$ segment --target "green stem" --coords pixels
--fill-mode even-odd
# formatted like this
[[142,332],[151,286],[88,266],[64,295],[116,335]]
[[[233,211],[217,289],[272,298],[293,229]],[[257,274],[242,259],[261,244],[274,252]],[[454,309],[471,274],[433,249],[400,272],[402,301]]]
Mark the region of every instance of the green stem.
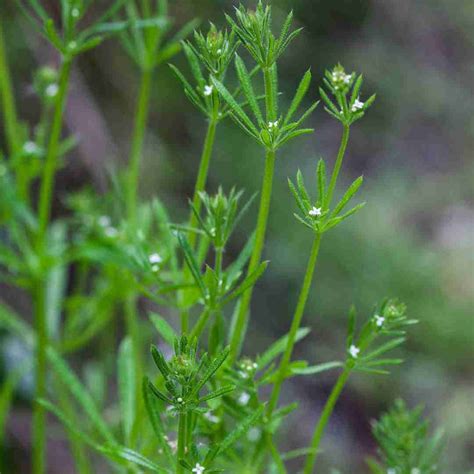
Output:
[[[193,196],[192,205],[199,214],[201,207],[201,201],[199,193],[205,190],[209,168],[214,146],[217,126],[219,120],[218,117],[219,104],[217,99],[214,99],[214,111],[209,121],[200,161],[200,163]],[[181,331],[184,335],[188,331],[189,325],[189,311],[183,308],[180,313],[181,323]],[[185,292],[178,292],[178,301],[181,306],[186,307],[186,295],[190,293]],[[197,227],[198,223],[196,215],[191,211],[188,227]],[[189,241],[191,248],[195,248],[197,236],[194,232],[189,234]],[[190,273],[185,264],[182,272],[185,282],[190,278]]]
[[[63,122],[63,118],[69,82],[71,67],[71,58],[64,56],[61,67],[58,98],[55,109],[50,138],[48,144],[41,183],[38,213],[38,230],[37,241],[39,256],[42,261],[46,243],[46,233],[50,218],[55,171],[57,167],[58,151]],[[33,297],[35,306],[35,326],[37,338],[36,357],[36,370],[35,374],[36,384],[36,398],[46,398],[46,373],[47,369],[46,354],[49,339],[48,335],[47,320],[45,305],[45,287],[40,277],[35,285]],[[44,474],[45,468],[46,426],[45,409],[36,403],[33,412],[33,473],[38,474]]]
[[301,323],[313,278],[315,268],[319,252],[322,234],[318,233],[315,237],[308,262],[302,287],[292,321],[284,354],[281,360],[275,383],[271,395],[269,404],[267,410],[267,416],[270,417],[277,406],[282,384],[285,380],[296,340],[296,336]]
[[201,314],[197,322],[193,328],[189,336],[190,339],[193,339],[195,337],[199,339],[208,321],[209,321],[210,317],[213,313],[210,309],[206,307]]
[[[202,153],[193,196],[192,205],[199,214],[201,207],[201,201],[199,193],[205,190],[208,174],[209,166],[212,155],[215,140],[216,130],[218,122],[217,112],[209,121]],[[196,227],[198,224],[197,218],[193,211],[191,212],[189,220],[189,227]],[[192,248],[195,246],[197,235],[196,233],[191,233],[189,237],[189,242]]]
[[[86,454],[82,440],[77,435],[77,434],[70,430],[66,430],[71,449],[71,453],[74,460],[75,466],[78,474],[92,474],[90,462]],[[72,404],[66,391],[66,387],[58,381],[55,385],[55,389],[58,394],[58,399],[61,409],[72,422],[77,426],[79,422],[76,412]]]
[[186,448],[186,440],[187,420],[187,416],[183,413],[179,413],[178,430],[178,438],[177,453],[176,474],[181,474],[184,472],[184,468],[180,464],[179,460],[185,458]]
[[10,155],[14,156],[19,149],[20,143],[20,139],[18,135],[18,123],[12,84],[11,81],[10,68],[9,70],[3,31],[3,23],[0,19],[0,94],[2,101],[3,117],[4,117],[6,137]]
[[[285,380],[296,340],[296,336],[301,323],[312,282],[317,259],[319,252],[322,234],[317,234],[314,239],[303,282],[296,308],[292,320],[285,351],[282,357],[267,409],[266,417],[270,420],[273,413],[277,406],[282,385]],[[265,444],[272,454],[275,450],[272,433],[267,432],[259,444],[256,449],[255,461],[258,465],[264,462],[265,456],[263,452]]]
[[[35,386],[36,390],[35,395],[36,399],[46,398],[46,374],[47,368],[46,351],[48,340],[45,301],[45,290],[41,281],[36,282],[34,292],[35,318],[36,342],[36,352],[35,357],[36,361],[35,380]],[[44,407],[35,402],[33,410],[32,427],[32,439],[33,445],[32,452],[33,474],[44,474],[46,470],[45,447],[46,449],[46,415]]]
[[[263,247],[265,242],[266,230],[271,199],[276,152],[272,149],[267,149],[266,154],[264,174],[261,193],[259,212],[257,222],[254,247],[247,272],[247,276],[256,270],[260,263]],[[238,303],[239,307],[233,324],[230,345],[229,362],[232,364],[240,354],[241,348],[246,335],[249,316],[249,309],[253,288],[249,288],[243,295]],[[265,100],[267,121],[275,120],[275,109],[276,93],[272,76],[272,71],[269,67],[263,70],[265,90]]]
[[349,131],[350,129],[348,125],[343,125],[343,132],[339,149],[334,168],[331,176],[330,183],[328,188],[327,197],[326,207],[329,208],[334,192],[338,177],[342,164],[349,138]]
[[142,72],[140,87],[135,115],[135,119],[129,163],[128,168],[128,175],[127,198],[126,202],[127,210],[127,214],[132,223],[136,220],[138,196],[138,186],[142,156],[143,147],[146,129],[149,112],[149,108],[153,70],[146,68]]
[[136,385],[135,389],[136,393],[137,414],[139,409],[141,397],[140,398],[141,390],[141,386],[140,382],[142,379],[142,364],[141,343],[139,321],[137,306],[137,294],[132,290],[128,295],[125,302],[125,314],[127,334],[132,342],[133,361],[136,377]]
[[59,82],[59,90],[52,123],[50,138],[48,143],[43,171],[39,200],[38,218],[39,222],[38,241],[39,245],[43,245],[47,229],[50,219],[55,172],[57,170],[59,147],[63,122],[63,118],[69,83],[72,62],[72,58],[68,57],[63,57],[60,73]]
[[[247,276],[254,272],[260,263],[264,243],[271,199],[275,161],[276,155],[274,150],[267,150],[266,155],[265,165],[260,204],[257,222],[254,247],[247,272]],[[242,344],[245,338],[249,316],[248,312],[253,290],[253,288],[249,288],[243,295],[239,303],[239,307],[231,337],[229,361],[234,362],[239,355]]]
[[332,390],[323,410],[318,423],[315,429],[310,447],[312,452],[307,457],[304,469],[302,474],[311,474],[313,471],[319,448],[320,443],[326,426],[332,413],[336,403],[346,383],[351,371],[351,367],[346,367],[339,377],[335,385]]

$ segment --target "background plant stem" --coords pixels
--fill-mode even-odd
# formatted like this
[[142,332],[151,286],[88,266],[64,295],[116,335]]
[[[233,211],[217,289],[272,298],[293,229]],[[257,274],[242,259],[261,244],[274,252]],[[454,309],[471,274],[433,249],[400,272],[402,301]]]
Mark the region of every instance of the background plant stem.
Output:
[[142,70],[139,93],[135,114],[134,128],[128,170],[127,197],[126,202],[127,214],[132,224],[136,222],[136,218],[138,202],[138,187],[143,151],[143,147],[148,118],[153,70],[148,68]]
[[[46,371],[47,367],[46,356],[46,351],[48,340],[45,309],[45,290],[41,281],[38,281],[34,290],[35,319],[36,327],[36,353],[35,382],[35,394],[36,398],[45,398],[46,392]],[[32,422],[32,462],[34,474],[44,474],[46,465],[45,460],[46,438],[46,415],[45,410],[39,403],[34,403]]]
[[[64,57],[61,65],[58,96],[55,108],[50,138],[48,144],[41,183],[38,214],[38,224],[37,247],[41,266],[43,264],[47,230],[50,219],[55,172],[57,168],[58,150],[62,128],[64,111],[69,82],[71,66],[71,58]],[[47,369],[46,352],[49,341],[45,303],[45,294],[44,275],[39,275],[36,280],[33,295],[35,310],[35,326],[37,338],[36,353],[36,370],[35,374],[36,392],[36,398],[46,398],[46,373]],[[38,474],[43,474],[45,469],[46,426],[45,409],[36,403],[33,412],[33,473]]]
[[64,111],[68,89],[72,62],[72,58],[67,57],[63,57],[62,63],[59,76],[59,90],[52,123],[51,132],[48,144],[41,183],[39,202],[38,218],[39,222],[38,241],[40,245],[44,244],[45,237],[50,218],[52,203],[52,195],[54,184],[54,178],[57,167],[59,146],[63,122]]
[[352,369],[346,366],[346,367],[339,377],[335,385],[332,390],[323,410],[313,435],[310,447],[312,452],[307,456],[303,474],[312,474],[318,453],[320,443],[326,426],[330,418],[336,403],[346,383]]
[[[199,193],[205,190],[210,162],[212,157],[218,121],[218,113],[219,107],[217,98],[214,98],[214,110],[208,124],[206,135],[201,156],[199,168],[195,186],[192,204],[199,214],[201,207],[201,201]],[[181,330],[182,334],[188,333],[189,325],[189,313],[187,309],[186,299],[187,291],[178,292],[179,303],[183,308],[180,313],[181,321]],[[191,211],[188,227],[197,227],[198,224],[196,215]],[[194,248],[196,244],[197,235],[191,231],[189,238],[190,247]],[[182,272],[184,282],[191,276],[185,264]]]
[[[274,169],[276,154],[275,150],[268,149],[266,153],[264,175],[261,190],[261,195],[259,211],[257,222],[254,246],[247,273],[247,276],[254,272],[260,263],[264,244],[272,192]],[[241,348],[246,335],[249,315],[249,308],[253,290],[253,286],[245,292],[239,301],[238,311],[232,329],[230,344],[229,362],[232,364],[240,354]],[[269,121],[274,120],[274,116],[276,93],[272,79],[272,71],[266,67],[263,71],[265,90],[266,115]]]
[[19,149],[20,141],[18,134],[18,124],[17,115],[10,72],[7,57],[3,31],[3,21],[0,19],[0,91],[2,102],[2,107],[6,136],[10,155],[14,156]]
[[[142,69],[134,120],[134,126],[130,156],[127,173],[126,202],[126,209],[129,224],[132,226],[133,231],[137,230],[138,196],[138,188],[141,166],[143,158],[143,148],[149,113],[149,107],[151,91],[151,86],[153,74],[153,69],[147,67]],[[132,343],[134,363],[136,378],[136,395],[137,413],[139,412],[141,393],[140,385],[142,369],[141,360],[141,346],[140,341],[139,318],[137,307],[138,300],[136,292],[132,289],[127,293],[125,304],[125,316],[127,333]]]

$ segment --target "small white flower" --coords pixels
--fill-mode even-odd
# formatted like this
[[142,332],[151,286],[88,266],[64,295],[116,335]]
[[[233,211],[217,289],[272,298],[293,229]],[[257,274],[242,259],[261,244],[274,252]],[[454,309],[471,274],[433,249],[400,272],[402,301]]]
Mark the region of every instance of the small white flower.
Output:
[[23,148],[24,153],[29,154],[34,154],[38,152],[39,151],[39,147],[32,141],[28,141],[24,143]]
[[99,216],[98,222],[100,226],[105,227],[109,227],[111,223],[111,220],[109,216],[104,215],[100,217]]
[[279,124],[278,120],[274,121],[270,121],[268,124],[268,127],[270,130],[275,128],[278,127],[278,122]]
[[351,108],[352,113],[353,112],[356,112],[364,107],[364,103],[357,98]]
[[421,474],[421,470],[418,468],[412,468],[411,473],[412,474]]
[[200,464],[201,463],[196,463],[195,467],[191,470],[196,474],[203,474],[205,470],[205,467]]
[[377,314],[377,315],[374,316],[376,326],[378,327],[382,327],[385,321],[385,319],[384,317]]
[[258,428],[254,427],[249,430],[247,435],[247,439],[252,442],[255,442],[259,440],[261,436],[261,430]]
[[59,91],[59,88],[57,84],[55,83],[51,83],[53,84],[48,85],[45,91],[45,93],[48,97],[52,98],[56,97]]
[[343,79],[343,80],[345,84],[349,84],[351,79],[351,75],[345,75]]
[[309,212],[309,215],[314,217],[321,216],[322,212],[322,209],[314,206],[313,207]]
[[219,423],[219,417],[218,417],[214,415],[209,411],[204,414],[204,418],[205,418],[212,423]]
[[248,373],[242,370],[240,371],[238,371],[239,376],[243,379],[248,379],[249,377]]
[[105,228],[104,232],[106,236],[112,238],[117,236],[118,234],[118,232],[116,228],[111,226],[109,226]]
[[216,53],[218,54],[216,55],[221,55],[222,53],[222,49],[219,48]]
[[178,446],[177,440],[169,440],[167,442],[171,450],[174,454],[177,452],[177,444]]
[[158,264],[162,262],[162,258],[158,253],[154,253],[150,255],[149,256],[149,262],[152,264]]
[[212,94],[213,90],[213,86],[211,85],[206,85],[204,88],[204,95],[206,96],[210,96]]
[[351,345],[349,349],[349,354],[350,354],[352,358],[357,358],[358,355],[360,351],[360,349],[354,345]]
[[246,393],[248,392],[243,392],[240,396],[238,400],[239,405],[243,406],[247,405],[250,399],[250,394]]
[[179,397],[177,399],[178,404],[179,403],[184,403],[184,402],[183,398]]
[[71,12],[72,17],[77,18],[79,17],[80,13],[80,12],[78,8],[73,8]]

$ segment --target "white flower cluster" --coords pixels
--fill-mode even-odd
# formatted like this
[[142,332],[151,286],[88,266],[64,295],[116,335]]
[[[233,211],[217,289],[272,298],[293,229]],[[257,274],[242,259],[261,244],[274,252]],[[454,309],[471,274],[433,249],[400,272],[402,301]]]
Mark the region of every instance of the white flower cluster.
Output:
[[355,359],[358,355],[360,351],[360,350],[357,346],[353,345],[351,345],[348,352],[349,352],[350,356]]
[[332,80],[336,89],[339,89],[350,84],[352,78],[352,74],[346,74],[344,70],[341,68],[342,69],[337,69],[332,72],[331,77]]
[[193,473],[198,474],[203,474],[205,470],[205,467],[200,464],[201,463],[196,463],[195,467],[192,470]]
[[279,121],[277,120],[275,121],[270,121],[268,124],[269,131],[270,130],[272,130],[277,128],[279,124]]
[[99,225],[103,228],[104,232],[105,235],[110,238],[115,238],[118,234],[118,232],[116,228],[111,225],[111,220],[109,216],[104,215],[100,217],[99,217],[98,221]]
[[151,265],[152,271],[155,273],[159,271],[159,265],[162,261],[162,257],[157,253],[152,253],[154,254],[149,255],[149,262]]
[[208,97],[209,96],[212,94],[213,90],[213,85],[206,85],[204,88],[204,96]]
[[211,411],[208,411],[203,415],[205,419],[206,419],[212,423],[219,423],[220,420],[218,416],[213,415]]
[[364,107],[364,102],[360,101],[358,97],[354,102],[351,108],[352,113],[353,112],[356,112]]
[[28,141],[24,143],[23,148],[23,152],[26,154],[30,155],[37,154],[40,150],[38,146],[35,142],[31,141]]
[[258,364],[249,359],[246,359],[241,362],[239,366],[240,370],[238,372],[239,376],[243,379],[247,379],[252,376],[257,369],[258,368]]
[[311,210],[307,213],[312,217],[318,217],[322,215],[322,208],[319,208],[315,206],[313,206]]
[[251,398],[249,393],[245,392],[242,392],[238,399],[238,404],[242,406],[246,406]]
[[381,328],[383,325],[385,321],[385,319],[384,317],[377,314],[374,316],[374,320],[377,327]]
[[53,84],[49,84],[46,88],[45,93],[47,97],[52,98],[56,97],[59,91],[59,86],[55,83],[51,83]]

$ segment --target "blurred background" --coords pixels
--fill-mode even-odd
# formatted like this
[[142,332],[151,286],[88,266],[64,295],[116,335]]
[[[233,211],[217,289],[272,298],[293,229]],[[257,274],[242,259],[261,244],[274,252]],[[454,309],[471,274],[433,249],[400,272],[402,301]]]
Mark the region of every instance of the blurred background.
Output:
[[[286,11],[293,7],[296,24],[305,29],[280,62],[282,101],[286,102],[307,68],[311,67],[315,81],[308,99],[315,100],[323,71],[340,61],[349,71],[363,72],[365,79],[361,100],[376,91],[377,101],[364,118],[353,127],[342,179],[348,183],[362,173],[365,179],[361,197],[368,203],[362,212],[323,239],[322,251],[304,322],[315,330],[299,345],[296,356],[317,363],[341,357],[344,346],[346,314],[353,303],[362,317],[382,298],[396,296],[408,304],[409,314],[421,323],[411,330],[403,365],[394,369],[390,378],[355,374],[337,406],[324,442],[324,473],[335,467],[345,473],[366,473],[364,458],[375,451],[369,423],[400,396],[411,406],[423,403],[434,426],[444,426],[447,441],[442,472],[448,474],[465,472],[474,466],[474,188],[474,125],[473,102],[474,66],[474,4],[472,0],[430,1],[386,0],[299,0],[271,2],[278,27]],[[107,169],[119,168],[127,157],[138,75],[134,65],[113,39],[80,59],[74,75],[67,115],[67,128],[80,139],[57,180],[55,215],[66,214],[65,194],[91,184],[102,192],[107,189]],[[265,255],[272,263],[254,294],[252,320],[246,350],[251,356],[288,330],[309,252],[311,236],[292,216],[294,205],[285,180],[300,168],[309,184],[320,155],[332,164],[339,144],[341,128],[319,107],[309,121],[316,133],[280,150]],[[192,194],[206,122],[187,100],[170,69],[164,65],[156,74],[141,187],[143,199],[158,195],[168,206],[176,222],[187,216],[186,201]],[[31,86],[33,71],[40,65],[55,65],[55,56],[25,22],[12,0],[3,0],[0,7],[21,116],[32,125],[38,120],[38,106]],[[213,192],[219,186],[244,188],[249,195],[259,189],[264,162],[257,148],[232,122],[225,122],[219,129],[208,189]],[[291,418],[285,442],[288,448],[306,446],[320,410],[336,377],[329,371],[320,377],[295,378],[288,384],[283,398],[300,402],[301,410]],[[18,473],[25,472],[30,449],[29,438],[28,382],[19,391],[8,423],[5,447],[18,465]],[[223,25],[223,11],[232,12],[233,1],[176,0],[170,4],[178,26],[196,16]],[[65,443],[57,441],[50,454],[52,473],[68,473],[69,457]],[[230,255],[239,250],[251,230],[257,210],[256,204],[228,250]],[[2,353],[15,354],[15,341],[3,338]],[[172,61],[188,71],[182,54]],[[1,286],[2,297],[11,298],[8,288]]]

